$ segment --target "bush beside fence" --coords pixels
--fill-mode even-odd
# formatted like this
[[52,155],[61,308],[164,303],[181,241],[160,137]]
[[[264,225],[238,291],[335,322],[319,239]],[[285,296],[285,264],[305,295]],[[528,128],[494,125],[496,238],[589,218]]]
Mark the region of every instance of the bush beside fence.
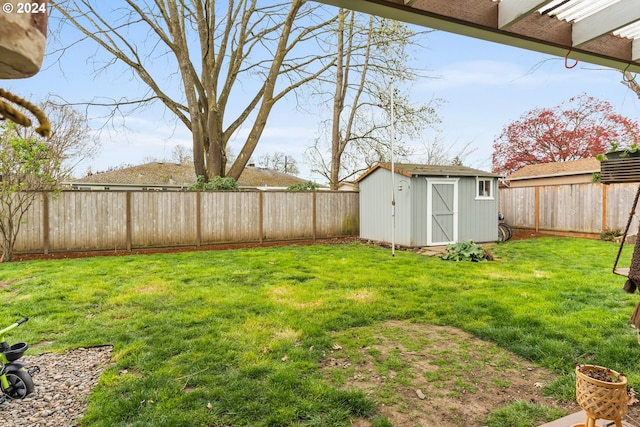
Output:
[[15,249],[15,253],[39,253],[100,250],[130,250],[139,248],[207,245],[223,243],[247,243],[268,241],[357,236],[359,232],[359,201],[357,192],[258,192],[254,191],[232,192],[164,192],[130,191],[63,191],[56,196],[49,192],[42,193],[23,218]]

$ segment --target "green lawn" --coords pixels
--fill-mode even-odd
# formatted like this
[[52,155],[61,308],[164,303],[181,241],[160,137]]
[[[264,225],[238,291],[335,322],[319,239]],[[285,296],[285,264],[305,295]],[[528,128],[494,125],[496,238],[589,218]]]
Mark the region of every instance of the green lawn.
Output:
[[[104,373],[91,398],[84,426],[348,426],[353,416],[375,417],[375,403],[361,393],[332,389],[318,369],[324,353],[332,347],[331,333],[392,319],[457,326],[562,374],[547,390],[556,398],[573,399],[574,387],[573,367],[580,355],[594,350],[598,363],[625,372],[636,390],[640,389],[640,367],[637,362],[640,349],[628,318],[640,297],[622,292],[623,279],[610,273],[617,247],[609,242],[559,238],[508,242],[491,248],[497,261],[484,263],[454,263],[400,251],[392,258],[388,249],[358,244],[306,246],[11,263],[0,266],[3,324],[7,324],[24,315],[32,319],[14,334],[29,343],[51,342],[37,351],[61,351],[80,346],[113,344],[115,364]],[[622,260],[630,260],[631,248],[626,248]]]

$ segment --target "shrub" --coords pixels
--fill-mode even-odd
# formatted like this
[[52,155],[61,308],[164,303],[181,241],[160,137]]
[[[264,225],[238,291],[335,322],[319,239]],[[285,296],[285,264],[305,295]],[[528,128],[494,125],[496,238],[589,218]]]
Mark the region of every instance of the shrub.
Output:
[[308,182],[297,184],[295,184],[288,187],[287,188],[288,191],[312,191],[316,190],[320,187],[319,186],[311,181],[306,181]]
[[220,191],[220,190],[227,191],[235,191],[239,190],[238,182],[233,178],[228,177],[224,178],[219,176],[212,178],[206,183],[204,176],[198,176],[196,183],[189,187],[189,190],[197,190]]
[[442,255],[442,260],[459,261],[465,261],[482,262],[488,260],[488,255],[485,250],[472,241],[464,241],[457,243],[448,245],[446,249],[446,253]]
[[600,235],[600,239],[604,241],[613,241],[618,237],[622,235],[622,233],[620,229],[611,229],[607,228],[601,232]]

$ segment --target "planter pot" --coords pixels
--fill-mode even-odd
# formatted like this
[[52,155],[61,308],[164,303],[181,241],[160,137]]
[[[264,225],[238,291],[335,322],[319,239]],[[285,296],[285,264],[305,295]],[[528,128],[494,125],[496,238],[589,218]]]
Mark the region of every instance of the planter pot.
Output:
[[640,150],[636,151],[629,151],[621,150],[619,151],[609,152],[605,154],[606,158],[605,160],[626,159],[632,158],[636,158],[640,157]]
[[601,161],[601,166],[600,179],[603,184],[634,182],[640,182],[640,152],[626,153],[623,150],[606,154],[607,158]]
[[[595,419],[603,419],[616,421],[616,426],[621,425],[622,418],[626,415],[628,402],[627,387],[627,378],[623,375],[603,367],[594,365],[581,365],[576,368],[576,399],[581,408],[587,413],[588,418],[593,419],[595,425]],[[620,382],[612,382],[596,380],[587,374],[590,373],[605,372],[610,372],[614,375],[620,378]]]
[[46,47],[47,24],[48,20],[47,5],[46,0],[38,0],[27,3],[20,0],[4,0],[3,5],[4,13],[0,12],[0,27],[3,31],[0,37],[0,50],[2,57],[0,64],[0,79],[15,79],[29,77],[37,73],[41,67]]

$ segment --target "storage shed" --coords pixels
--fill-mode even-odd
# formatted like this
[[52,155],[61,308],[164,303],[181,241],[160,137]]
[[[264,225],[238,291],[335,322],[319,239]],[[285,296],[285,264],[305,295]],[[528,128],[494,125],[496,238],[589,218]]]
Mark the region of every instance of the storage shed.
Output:
[[395,202],[395,221],[392,222],[392,202],[391,165],[387,163],[379,163],[358,178],[360,193],[360,238],[390,243],[392,239],[392,223],[395,243],[407,247],[437,246],[469,240],[480,243],[498,241],[498,175],[463,166],[439,166],[416,164],[395,164],[394,168],[395,172],[393,194]]

